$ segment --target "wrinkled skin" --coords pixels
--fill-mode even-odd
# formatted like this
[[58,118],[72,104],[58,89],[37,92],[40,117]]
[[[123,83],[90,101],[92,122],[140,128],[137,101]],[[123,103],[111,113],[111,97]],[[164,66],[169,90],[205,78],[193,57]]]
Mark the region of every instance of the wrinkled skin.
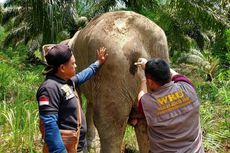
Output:
[[[128,119],[130,115],[132,108],[136,107],[137,103],[137,98],[140,82],[139,78],[136,74],[137,68],[134,64],[140,56],[149,59],[155,57],[159,57],[169,61],[168,49],[166,37],[162,29],[144,16],[132,12],[124,11],[120,11],[118,12],[109,12],[98,17],[89,22],[85,28],[75,34],[75,35],[67,44],[72,48],[73,48],[76,59],[76,63],[79,71],[95,61],[96,57],[96,50],[102,46],[106,47],[109,54],[108,60],[92,79],[83,85],[82,85],[81,90],[87,98],[87,112],[88,136],[91,141],[95,137],[94,125],[96,126],[100,139],[102,153],[120,153],[124,134]],[[146,123],[143,119],[135,128],[140,152],[147,153],[148,151],[148,143],[146,129]]]

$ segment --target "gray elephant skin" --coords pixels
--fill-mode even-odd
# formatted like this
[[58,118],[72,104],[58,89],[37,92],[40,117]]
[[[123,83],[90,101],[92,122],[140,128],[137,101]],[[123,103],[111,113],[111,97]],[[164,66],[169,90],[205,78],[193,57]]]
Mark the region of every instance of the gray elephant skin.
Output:
[[[137,98],[140,82],[140,80],[136,74],[137,68],[134,64],[140,56],[148,59],[156,57],[164,59],[169,62],[169,55],[167,41],[164,31],[157,25],[146,17],[131,11],[118,11],[114,12],[109,12],[93,19],[81,30],[76,33],[73,38],[68,41],[68,45],[73,49],[76,59],[77,69],[79,71],[85,68],[90,64],[94,62],[96,58],[96,50],[103,46],[107,49],[109,56],[107,62],[99,70],[96,75],[81,87],[81,92],[87,97],[87,120],[89,145],[97,133],[94,127],[97,129],[99,136],[101,145],[100,150],[101,153],[118,153],[122,152],[122,144],[126,126],[132,109],[137,106]],[[148,153],[148,140],[146,130],[146,122],[142,119],[135,128],[140,153]]]

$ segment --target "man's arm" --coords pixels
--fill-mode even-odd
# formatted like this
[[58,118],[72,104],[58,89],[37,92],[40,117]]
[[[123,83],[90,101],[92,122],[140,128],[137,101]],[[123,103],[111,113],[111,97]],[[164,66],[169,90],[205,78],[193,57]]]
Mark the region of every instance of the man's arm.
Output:
[[66,153],[66,150],[61,137],[57,123],[58,119],[58,113],[60,101],[60,96],[55,89],[56,88],[50,88],[52,87],[48,85],[40,88],[39,89],[36,96],[37,98],[39,108],[40,120],[42,124],[41,127],[41,131],[42,133],[44,129],[44,139],[48,147],[50,153],[51,152],[62,153]]
[[93,76],[95,75],[97,70],[100,66],[100,64],[98,60],[92,64],[87,68],[76,74],[76,75],[71,78],[71,80],[75,82],[77,86],[79,86],[88,80]]
[[40,115],[40,120],[42,121],[44,128],[45,134],[44,139],[46,144],[47,144],[49,152],[63,153],[67,153],[66,149],[64,145],[60,134],[58,125],[57,124],[57,114],[51,114],[47,115]]
[[95,75],[98,68],[105,63],[108,57],[108,52],[107,54],[106,48],[102,47],[98,50],[97,51],[97,61],[90,65],[89,67],[78,73],[73,77],[70,79],[78,86],[79,86],[88,80],[94,75]]
[[138,97],[138,101],[140,101],[142,96],[146,93],[147,93],[147,90],[146,79],[142,79],[144,80],[141,80],[140,91],[139,89]]
[[[140,118],[141,115],[143,118],[144,114],[141,101],[142,96],[146,93],[147,93],[147,89],[145,73],[144,74],[145,65],[147,61],[145,58],[139,58],[137,62],[133,64],[137,65],[137,76],[140,78],[141,82],[139,91],[137,99],[138,100],[137,105],[137,111],[139,112],[134,112],[139,114],[137,115],[135,113],[134,117],[131,116],[128,121],[130,125],[134,126],[137,125],[138,121],[138,118]],[[140,116],[138,117],[136,116]]]
[[134,63],[134,65],[137,65],[137,74],[141,81],[140,89],[138,95],[138,101],[140,101],[141,97],[146,93],[147,93],[146,77],[145,74],[144,70],[145,68],[145,64],[147,63],[147,59],[143,58],[139,58],[137,62]]

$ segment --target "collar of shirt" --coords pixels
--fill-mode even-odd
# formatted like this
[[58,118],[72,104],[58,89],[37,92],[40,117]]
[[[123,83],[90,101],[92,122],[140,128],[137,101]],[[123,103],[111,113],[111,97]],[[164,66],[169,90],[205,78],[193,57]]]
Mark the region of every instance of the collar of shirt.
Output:
[[55,75],[48,75],[50,76],[46,76],[46,80],[49,79],[51,79],[57,81],[59,83],[63,84],[67,84],[71,86],[74,86],[74,84],[72,80],[67,80],[67,81],[62,79],[59,77]]
[[152,92],[155,92],[153,93],[160,92],[165,89],[171,86],[173,86],[171,85],[175,82],[171,81],[170,82],[165,84]]

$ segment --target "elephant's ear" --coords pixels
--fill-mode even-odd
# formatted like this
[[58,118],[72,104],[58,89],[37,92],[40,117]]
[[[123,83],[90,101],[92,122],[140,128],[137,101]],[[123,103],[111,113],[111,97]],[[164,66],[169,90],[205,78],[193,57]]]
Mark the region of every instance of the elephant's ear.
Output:
[[[52,47],[56,45],[57,44],[46,44],[42,46],[42,52],[44,58],[48,53],[48,52]],[[45,60],[45,58],[43,59]],[[45,62],[46,62],[47,61],[45,61]]]

